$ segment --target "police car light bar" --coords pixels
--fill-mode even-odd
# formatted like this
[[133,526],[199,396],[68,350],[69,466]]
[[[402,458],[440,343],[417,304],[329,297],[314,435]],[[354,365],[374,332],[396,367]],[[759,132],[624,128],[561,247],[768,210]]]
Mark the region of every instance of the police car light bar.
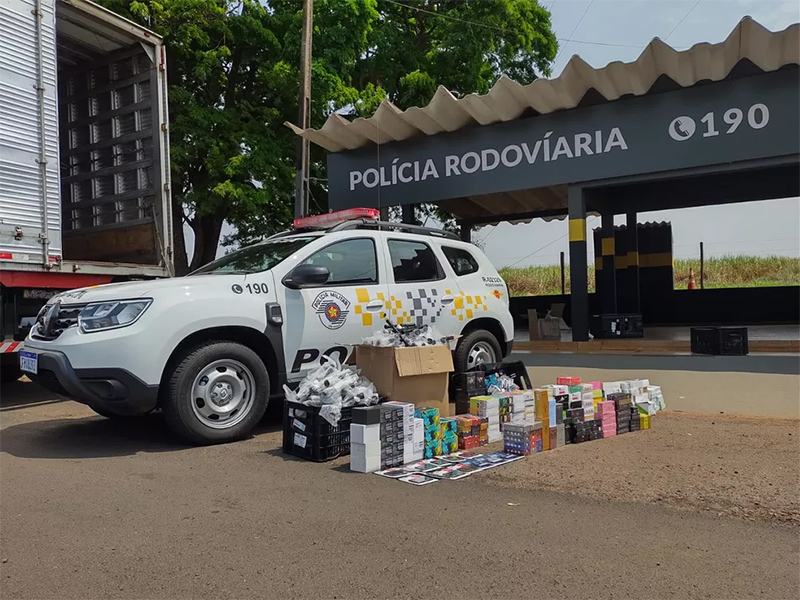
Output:
[[343,222],[356,219],[378,219],[380,215],[380,211],[376,209],[364,208],[354,208],[313,216],[295,219],[293,223],[296,229],[315,228],[328,228]]

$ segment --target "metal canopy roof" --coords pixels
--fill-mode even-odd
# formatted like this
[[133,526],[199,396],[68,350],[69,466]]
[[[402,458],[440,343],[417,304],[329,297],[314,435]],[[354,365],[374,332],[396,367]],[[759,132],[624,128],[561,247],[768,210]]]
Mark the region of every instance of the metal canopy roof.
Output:
[[[746,16],[722,43],[699,43],[684,51],[677,51],[655,37],[636,60],[630,63],[614,62],[596,70],[578,56],[573,56],[558,78],[540,79],[523,86],[503,75],[486,95],[470,94],[459,99],[441,85],[429,104],[422,108],[413,107],[403,111],[386,99],[372,117],[349,120],[338,114],[331,114],[321,129],[301,129],[292,124],[286,123],[295,133],[331,152],[339,152],[480,126],[510,121],[633,97],[691,87],[701,82],[714,82],[778,70],[789,65],[800,65],[800,24],[794,24],[780,32],[772,32]],[[517,221],[529,221],[531,212],[540,211],[545,218],[557,218],[566,207],[567,185],[500,193],[444,201],[439,204],[462,219],[477,220],[492,216],[521,216]]]
[[330,115],[322,128],[303,130],[292,124],[288,124],[297,134],[332,152],[355,149],[372,143],[383,144],[419,136],[450,132],[476,125],[486,125],[518,119],[527,111],[542,114],[578,107],[590,89],[597,90],[604,101],[613,101],[628,95],[641,96],[647,94],[661,76],[666,76],[684,89],[704,80],[717,81],[725,80],[740,61],[747,59],[764,72],[774,71],[788,64],[800,64],[800,24],[794,24],[780,32],[771,32],[747,16],[738,24],[725,41],[717,44],[699,43],[685,51],[677,51],[657,38],[653,39],[635,61],[629,63],[615,62],[596,70],[578,56],[573,56],[559,77],[552,79],[538,79],[524,87],[503,75],[486,95],[469,94],[459,99],[441,85],[429,104],[423,108],[413,107],[403,111],[387,100],[383,101],[373,116],[350,121],[336,113]]

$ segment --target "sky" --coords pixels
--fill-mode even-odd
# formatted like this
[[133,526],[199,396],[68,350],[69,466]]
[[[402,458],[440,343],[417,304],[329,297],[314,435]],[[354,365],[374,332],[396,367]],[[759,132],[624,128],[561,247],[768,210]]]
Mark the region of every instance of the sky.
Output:
[[[748,15],[772,31],[781,30],[793,23],[800,22],[800,1],[790,0],[539,0],[552,12],[552,22],[560,47],[552,71],[552,77],[558,76],[573,55],[577,55],[594,67],[602,67],[613,61],[634,61],[653,38],[658,37],[676,49],[685,49],[699,42],[717,43],[724,40],[743,17]],[[734,254],[800,256],[800,199],[794,198],[641,214],[638,221],[670,221],[673,227],[674,253],[677,258],[699,257],[699,242],[703,240],[707,257]],[[568,256],[567,225],[565,221],[546,222],[538,218],[529,224],[511,225],[507,223],[483,228],[472,235],[474,239],[497,267],[557,264],[562,251]],[[192,233],[187,228],[187,248],[191,253]],[[590,218],[588,226],[600,226],[599,218]],[[593,261],[593,247],[588,243],[589,259]],[[625,216],[619,216],[616,223],[625,223]],[[228,250],[220,247],[218,257]],[[227,224],[222,234],[231,232]]]
[[[572,56],[576,54],[594,67],[602,67],[613,61],[631,62],[636,59],[648,43],[656,36],[677,49],[685,49],[699,42],[717,43],[724,40],[744,16],[750,16],[770,30],[781,30],[800,20],[800,1],[744,0],[544,0],[544,5],[551,9],[554,31],[560,40],[560,49],[553,68],[553,77],[560,74]],[[703,241],[706,258],[733,254],[800,256],[800,198],[767,201],[638,214],[638,221],[670,221],[673,227],[674,255],[678,258],[699,257],[699,242]],[[528,224],[511,225],[507,223],[481,229],[472,235],[496,267],[558,264],[562,250],[569,259],[567,221],[544,221],[537,219]],[[589,217],[589,228],[599,227],[600,219]],[[593,247],[588,243],[589,258],[593,261]],[[617,216],[615,223],[625,223],[625,216]]]

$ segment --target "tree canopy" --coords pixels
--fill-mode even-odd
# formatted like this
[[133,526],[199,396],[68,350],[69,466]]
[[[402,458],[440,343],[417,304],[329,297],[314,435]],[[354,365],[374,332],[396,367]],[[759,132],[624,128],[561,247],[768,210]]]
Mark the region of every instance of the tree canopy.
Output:
[[[162,34],[167,48],[176,271],[185,272],[214,258],[225,220],[238,231],[228,242],[248,242],[286,227],[293,216],[297,138],[282,123],[297,122],[302,4],[301,0],[101,0],[102,4]],[[370,116],[386,97],[402,108],[426,105],[440,84],[457,95],[486,92],[502,74],[527,84],[540,75],[548,75],[557,47],[548,11],[532,0],[315,0],[312,78],[312,126],[320,126],[332,111],[354,116]],[[316,213],[327,209],[325,162],[322,150],[312,149],[311,207]],[[184,256],[183,222],[189,224],[195,236],[193,257]]]

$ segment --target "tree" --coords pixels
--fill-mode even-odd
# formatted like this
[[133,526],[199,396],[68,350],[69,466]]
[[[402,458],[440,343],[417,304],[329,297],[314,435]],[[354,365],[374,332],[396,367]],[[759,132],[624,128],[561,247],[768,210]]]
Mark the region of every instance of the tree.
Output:
[[[302,3],[298,0],[101,0],[102,4],[162,34],[167,47],[174,235],[176,272],[183,273],[215,258],[224,220],[232,224],[237,232],[225,243],[247,243],[286,227],[292,218],[297,139],[282,123],[297,120]],[[312,126],[319,127],[333,110],[352,116],[370,116],[386,97],[403,108],[427,104],[439,84],[455,93],[486,92],[503,73],[525,84],[548,71],[557,50],[548,12],[532,0],[315,0],[312,78]],[[320,148],[312,148],[311,206],[318,213],[327,209],[326,160]],[[184,255],[183,223],[189,224],[196,238],[192,257]]]
[[[385,90],[389,99],[401,109],[426,105],[441,84],[456,96],[488,92],[502,74],[526,85],[541,75],[549,76],[551,64],[557,53],[557,41],[551,27],[550,13],[535,0],[380,0],[381,18],[370,33],[368,53],[358,64],[355,78],[361,88],[370,82]],[[418,217],[433,217],[449,229],[455,225],[452,215],[431,204],[418,209]],[[360,112],[368,117],[369,109]]]

